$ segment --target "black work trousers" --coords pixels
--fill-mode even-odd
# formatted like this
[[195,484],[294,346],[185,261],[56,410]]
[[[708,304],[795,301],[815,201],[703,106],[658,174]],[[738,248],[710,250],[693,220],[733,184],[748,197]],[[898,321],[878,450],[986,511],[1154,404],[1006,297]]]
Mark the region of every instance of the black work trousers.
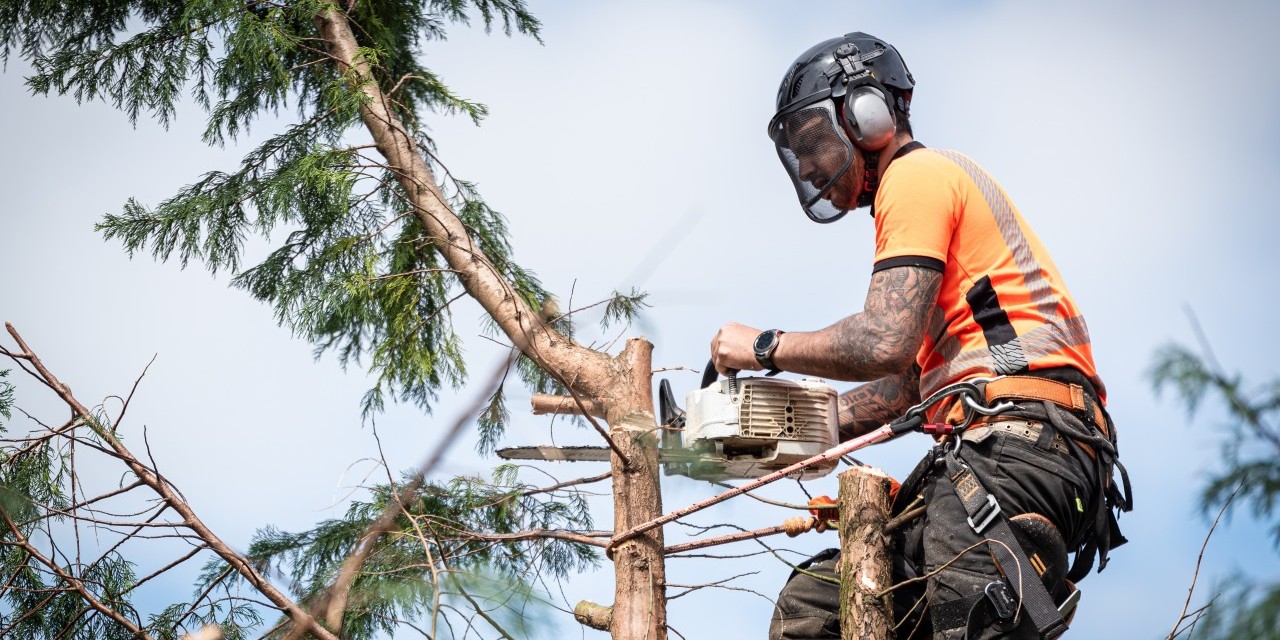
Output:
[[[899,587],[893,594],[898,639],[965,640],[966,619],[936,615],[948,608],[936,606],[972,596],[1001,576],[982,537],[969,526],[965,510],[946,476],[945,464],[938,463],[927,472],[920,492],[926,502],[925,516],[894,532],[895,553],[893,570],[895,583],[930,576]],[[989,493],[998,500],[1005,518],[1029,512],[1045,516],[1058,529],[1070,549],[1090,533],[1096,513],[1097,473],[1091,461],[1066,446],[1048,424],[1039,423],[1043,436],[1033,440],[1007,432],[989,431],[962,444],[962,455]],[[779,594],[769,632],[769,640],[840,639],[839,618],[838,549],[828,549],[799,565]],[[1028,616],[1022,615],[1018,625],[1010,629],[1008,623],[987,623],[967,637],[975,640],[1040,638]]]

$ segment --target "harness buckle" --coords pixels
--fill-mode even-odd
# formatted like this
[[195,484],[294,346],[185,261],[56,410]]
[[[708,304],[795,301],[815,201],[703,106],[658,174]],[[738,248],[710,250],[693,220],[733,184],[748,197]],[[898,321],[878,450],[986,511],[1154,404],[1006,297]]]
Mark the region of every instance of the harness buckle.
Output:
[[[974,515],[967,518],[968,524],[976,533],[981,534],[1001,513],[1001,509],[994,495],[988,494],[986,502]],[[980,521],[975,523],[975,517]]]
[[1001,579],[990,583],[984,588],[984,595],[992,604],[998,619],[1006,621],[1012,619],[1017,612],[1018,602],[1008,585]]
[[1064,619],[1068,618],[1075,609],[1078,604],[1081,597],[1081,592],[1078,588],[1074,588],[1072,592],[1062,604],[1057,607],[1060,614]]

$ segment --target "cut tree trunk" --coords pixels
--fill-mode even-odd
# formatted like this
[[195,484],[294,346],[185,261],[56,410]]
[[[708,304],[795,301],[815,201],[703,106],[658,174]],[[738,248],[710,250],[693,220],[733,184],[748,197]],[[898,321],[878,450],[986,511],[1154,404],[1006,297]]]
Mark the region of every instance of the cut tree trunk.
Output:
[[891,586],[891,541],[885,530],[891,508],[890,494],[891,479],[879,469],[857,466],[839,475],[841,559],[840,564],[840,613],[843,640],[888,640],[893,638],[892,594],[879,595]]
[[[611,457],[614,503],[614,531],[624,531],[662,515],[657,432],[652,406],[651,359],[652,345],[644,340],[634,339],[629,341],[618,361],[625,369],[621,372],[633,393],[632,397],[609,410],[607,419],[612,438],[630,462],[626,465],[615,452]],[[616,640],[664,640],[666,636],[666,612],[664,542],[663,529],[659,527],[622,543],[613,549],[612,558],[615,564],[615,596],[611,624],[611,635]]]

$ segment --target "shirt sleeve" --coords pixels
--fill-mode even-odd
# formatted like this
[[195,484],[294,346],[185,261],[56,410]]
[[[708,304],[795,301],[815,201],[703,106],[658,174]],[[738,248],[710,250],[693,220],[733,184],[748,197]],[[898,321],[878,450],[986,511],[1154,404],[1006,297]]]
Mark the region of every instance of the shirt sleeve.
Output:
[[957,216],[959,188],[933,162],[932,153],[917,151],[894,162],[882,180],[875,203],[876,248],[873,271],[904,265],[928,267],[939,271],[944,269]]

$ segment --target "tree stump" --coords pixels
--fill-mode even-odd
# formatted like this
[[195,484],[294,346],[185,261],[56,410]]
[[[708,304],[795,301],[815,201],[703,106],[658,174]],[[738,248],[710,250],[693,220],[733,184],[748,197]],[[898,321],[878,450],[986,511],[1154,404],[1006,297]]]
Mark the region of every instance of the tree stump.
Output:
[[843,640],[885,640],[893,638],[892,594],[878,595],[892,585],[891,568],[891,540],[884,530],[890,516],[891,506],[890,496],[891,478],[879,469],[858,466],[839,475],[839,485],[841,557],[840,564],[840,614]]

